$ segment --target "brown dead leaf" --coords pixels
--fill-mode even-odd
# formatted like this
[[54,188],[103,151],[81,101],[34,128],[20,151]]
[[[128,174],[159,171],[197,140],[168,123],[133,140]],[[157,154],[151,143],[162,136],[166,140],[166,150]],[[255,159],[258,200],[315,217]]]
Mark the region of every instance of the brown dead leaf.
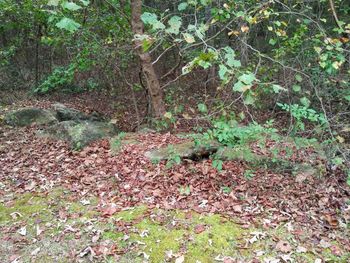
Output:
[[106,208],[102,210],[102,216],[105,217],[109,217],[116,213],[118,210],[116,206],[117,205],[112,204],[106,207]]
[[243,212],[242,207],[241,205],[234,205],[232,208],[234,212],[238,213],[242,213]]
[[333,254],[337,256],[341,256],[342,254],[342,253],[339,247],[335,245],[332,245],[330,248],[330,249],[332,253]]
[[206,230],[206,229],[205,225],[201,224],[200,225],[196,225],[194,229],[194,232],[197,234],[199,234]]
[[328,214],[324,216],[326,217],[325,218],[328,224],[333,228],[337,228],[338,226],[338,222],[337,218],[336,218],[333,216]]
[[280,240],[276,245],[276,249],[281,252],[284,253],[288,253],[292,251],[292,247],[290,245],[287,241]]

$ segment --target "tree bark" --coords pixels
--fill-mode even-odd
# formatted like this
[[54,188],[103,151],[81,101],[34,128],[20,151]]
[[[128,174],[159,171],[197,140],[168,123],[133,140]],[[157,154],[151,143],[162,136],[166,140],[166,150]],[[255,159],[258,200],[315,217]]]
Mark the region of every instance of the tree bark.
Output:
[[[148,52],[143,52],[142,41],[136,39],[134,42],[138,55],[140,59],[141,66],[147,83],[147,88],[151,98],[152,109],[152,113],[153,117],[158,118],[163,116],[165,112],[165,105],[163,100],[163,96],[158,77],[153,66],[151,56]],[[132,21],[131,21],[133,33],[136,35],[143,35],[143,24],[141,20],[142,8],[142,0],[131,0],[131,5]]]

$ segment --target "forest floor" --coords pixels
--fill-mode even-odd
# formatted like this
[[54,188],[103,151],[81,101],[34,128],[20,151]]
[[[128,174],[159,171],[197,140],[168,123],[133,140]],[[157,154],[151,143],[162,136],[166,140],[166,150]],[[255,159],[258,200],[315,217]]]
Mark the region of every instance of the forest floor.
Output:
[[[113,150],[108,140],[101,140],[79,151],[72,151],[65,142],[39,138],[34,134],[38,127],[15,128],[0,124],[0,262],[203,262],[350,262],[350,194],[345,175],[338,170],[316,177],[305,174],[294,175],[279,173],[263,168],[252,170],[244,162],[226,161],[221,172],[213,168],[210,158],[196,162],[190,160],[168,167],[165,162],[153,163],[146,158],[144,153],[149,150],[184,141],[182,137],[175,134],[145,133],[136,134],[129,144],[122,145],[118,151]],[[310,151],[298,153],[299,158],[307,158]]]

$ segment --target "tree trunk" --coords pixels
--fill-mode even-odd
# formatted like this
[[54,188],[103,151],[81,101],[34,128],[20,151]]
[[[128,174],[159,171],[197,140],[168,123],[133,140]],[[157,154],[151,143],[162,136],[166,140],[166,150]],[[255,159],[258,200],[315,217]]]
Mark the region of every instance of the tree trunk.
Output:
[[[138,40],[134,40],[134,44],[140,59],[142,70],[146,79],[147,87],[149,93],[151,98],[152,110],[152,116],[158,118],[163,116],[165,112],[165,107],[163,99],[162,92],[159,81],[153,66],[151,57],[149,53],[143,51],[142,45],[142,41]],[[142,0],[131,0],[132,21],[131,21],[133,33],[136,35],[143,35],[143,24],[141,20],[142,6]]]

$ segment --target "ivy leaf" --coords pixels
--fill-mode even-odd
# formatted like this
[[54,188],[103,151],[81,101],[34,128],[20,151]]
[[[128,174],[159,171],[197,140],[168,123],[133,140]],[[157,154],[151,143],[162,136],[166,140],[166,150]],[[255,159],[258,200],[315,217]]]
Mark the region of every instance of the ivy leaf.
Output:
[[254,96],[249,92],[245,98],[244,99],[244,104],[247,105],[252,105],[254,104],[256,100]]
[[173,117],[171,112],[167,112],[164,114],[164,118],[169,119],[171,119]]
[[219,76],[221,80],[226,81],[227,81],[227,77],[226,74],[229,70],[228,69],[225,65],[221,64],[220,66],[219,64]]
[[295,75],[295,79],[299,82],[303,82],[301,81],[303,80],[301,75],[300,74],[296,74],[298,75]]
[[158,21],[157,15],[153,13],[146,12],[141,15],[141,19],[144,23],[152,26],[153,30],[164,29],[165,29],[165,25],[162,22]]
[[279,93],[281,91],[286,91],[286,89],[279,85],[275,84],[272,85],[272,86],[274,93]]
[[274,46],[277,42],[275,39],[270,39],[269,42],[270,45]]
[[69,18],[63,17],[57,24],[56,22],[56,27],[61,28],[59,29],[64,29],[72,33],[76,31],[81,25],[73,20]]
[[187,10],[185,9],[188,7],[188,3],[184,2],[182,4],[181,2],[178,6],[178,10],[181,11]]
[[241,62],[240,61],[235,59],[235,53],[233,49],[229,47],[225,47],[225,49],[224,49],[226,53],[225,56],[226,62],[228,66],[237,68],[241,66]]
[[239,77],[238,79],[242,82],[248,85],[252,84],[254,80],[255,81],[256,80],[255,75],[252,73],[247,73],[249,74],[244,74]]
[[173,16],[168,22],[168,23],[170,27],[165,31],[170,34],[175,34],[175,35],[179,34],[181,25],[182,25],[182,21],[181,17],[177,16]]
[[64,2],[63,4],[62,2],[62,7],[71,11],[75,11],[81,9],[82,7],[72,2]]
[[346,100],[350,102],[350,95],[348,95],[344,97]]
[[195,40],[194,36],[188,33],[184,33],[183,36],[186,42],[190,44],[194,43],[195,41]]
[[302,103],[305,107],[309,107],[311,103],[311,102],[308,98],[304,97],[300,99],[301,105]]
[[247,85],[240,81],[238,81],[238,83],[237,81],[233,87],[233,91],[242,92],[244,92],[250,89],[251,87],[251,85]]
[[205,113],[209,110],[207,110],[207,106],[205,104],[201,103],[199,104],[198,105],[198,109],[201,113]]
[[300,92],[301,90],[301,86],[299,85],[293,85],[292,88],[294,92]]

